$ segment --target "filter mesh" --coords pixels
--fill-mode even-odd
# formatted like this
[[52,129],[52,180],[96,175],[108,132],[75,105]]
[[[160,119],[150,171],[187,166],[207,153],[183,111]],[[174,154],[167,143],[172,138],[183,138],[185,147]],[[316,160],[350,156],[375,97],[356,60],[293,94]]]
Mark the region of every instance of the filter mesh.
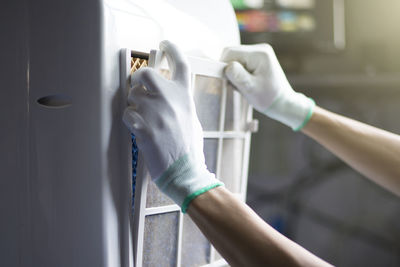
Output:
[[147,67],[148,65],[148,60],[140,58],[136,58],[132,57],[131,60],[131,74],[132,74],[139,69],[143,67]]

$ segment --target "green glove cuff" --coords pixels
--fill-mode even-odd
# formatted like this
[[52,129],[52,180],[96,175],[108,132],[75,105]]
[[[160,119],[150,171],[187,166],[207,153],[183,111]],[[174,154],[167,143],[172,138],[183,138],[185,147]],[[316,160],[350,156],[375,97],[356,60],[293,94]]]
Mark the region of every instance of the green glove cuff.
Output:
[[307,123],[308,123],[311,118],[313,114],[314,109],[316,105],[315,101],[312,98],[308,98],[311,100],[312,104],[311,104],[308,112],[307,115],[304,120],[302,124],[298,127],[292,130],[296,131],[300,131],[303,127],[304,128]]
[[299,131],[305,126],[312,116],[315,105],[316,105],[314,100],[305,96],[304,94],[291,91],[286,91],[276,98],[272,104],[263,113],[270,117],[283,123],[290,127],[295,131]]
[[204,163],[196,162],[191,154],[186,154],[181,157],[172,164],[155,182],[159,189],[169,197],[177,204],[181,207],[183,213],[185,213],[191,201],[200,195],[216,187],[225,185],[221,181],[217,180],[214,175],[208,171]]
[[198,196],[212,189],[220,186],[224,186],[225,185],[221,182],[216,182],[218,183],[210,184],[210,185],[198,190],[199,191],[194,192],[186,197],[181,207],[183,213],[186,213],[186,211],[188,207],[192,200],[193,200]]

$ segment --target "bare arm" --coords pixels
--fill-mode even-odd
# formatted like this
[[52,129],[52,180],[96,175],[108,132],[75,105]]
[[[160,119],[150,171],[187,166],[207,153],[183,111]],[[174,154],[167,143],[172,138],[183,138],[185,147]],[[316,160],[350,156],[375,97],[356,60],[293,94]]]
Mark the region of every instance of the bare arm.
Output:
[[400,196],[400,136],[330,112],[316,106],[314,112],[310,120],[302,130],[306,134],[321,144],[355,169],[373,181],[390,191]]
[[[193,200],[188,209],[188,213],[201,230],[226,260],[233,266],[331,266],[276,231],[255,214],[248,206],[237,199],[234,195],[224,188],[220,187],[209,191]],[[302,130],[306,134],[324,146],[357,170],[372,180],[400,196],[400,136],[327,111],[316,106],[310,120]]]
[[[235,86],[258,111],[289,126],[296,131],[300,129],[306,134],[327,148],[355,169],[373,181],[396,194],[400,196],[400,136],[376,128],[338,115],[316,107],[313,113],[314,102],[302,94],[294,91],[287,79],[280,65],[272,48],[266,44],[257,45],[232,47],[224,50],[223,59],[229,63],[225,73],[230,82]],[[307,122],[312,113],[311,121]]]
[[188,208],[187,212],[205,235],[228,262],[231,266],[331,266],[303,248],[285,237],[275,230],[261,219],[255,212],[244,203],[239,200],[231,193],[223,187],[218,187],[203,194],[194,199]]

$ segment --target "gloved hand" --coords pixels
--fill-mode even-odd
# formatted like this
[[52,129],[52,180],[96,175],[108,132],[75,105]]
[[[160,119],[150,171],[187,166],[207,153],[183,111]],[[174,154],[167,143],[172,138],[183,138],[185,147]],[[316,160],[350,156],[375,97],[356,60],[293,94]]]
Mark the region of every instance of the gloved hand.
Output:
[[294,91],[288,81],[283,71],[271,46],[267,44],[259,44],[255,45],[247,45],[225,48],[222,55],[222,60],[229,63],[225,70],[225,74],[230,82],[246,97],[248,101],[254,108],[270,117],[290,126],[293,130],[297,131],[304,127],[311,117],[315,103],[312,99],[308,98],[302,94]]
[[134,73],[132,78],[133,84],[128,96],[128,106],[124,114],[123,119],[126,125],[136,137],[138,148],[142,151],[146,165],[153,180],[159,188],[163,192],[175,201],[185,212],[190,202],[197,196],[213,188],[224,184],[215,178],[214,174],[210,173],[206,168],[203,150],[203,132],[196,113],[193,97],[193,93],[190,89],[190,69],[185,57],[180,52],[175,45],[167,41],[162,41],[159,49],[165,53],[171,72],[171,80],[166,79],[150,68],[142,68]]

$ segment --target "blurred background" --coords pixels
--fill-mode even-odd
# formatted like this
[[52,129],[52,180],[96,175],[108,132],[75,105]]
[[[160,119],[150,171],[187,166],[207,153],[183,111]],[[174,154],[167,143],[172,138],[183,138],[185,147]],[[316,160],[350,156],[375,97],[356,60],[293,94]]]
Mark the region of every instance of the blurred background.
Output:
[[[400,134],[400,51],[400,1],[392,0],[232,0],[241,32],[242,43],[249,44],[267,42],[272,44],[293,88],[313,98],[319,106],[395,133]],[[301,133],[294,133],[288,128],[256,112],[255,116],[260,122],[259,132],[253,135],[251,151],[247,202],[264,219],[279,231],[319,256],[337,266],[400,266],[400,199],[375,185],[353,170],[319,145]]]

